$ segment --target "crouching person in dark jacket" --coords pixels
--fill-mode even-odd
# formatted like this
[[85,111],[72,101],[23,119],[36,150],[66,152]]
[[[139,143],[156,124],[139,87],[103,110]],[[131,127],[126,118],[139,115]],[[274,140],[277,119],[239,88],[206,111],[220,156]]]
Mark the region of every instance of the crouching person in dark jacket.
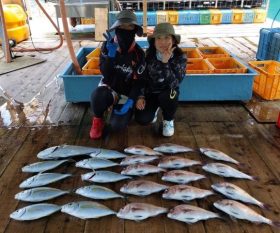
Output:
[[[92,121],[92,126],[90,130],[90,138],[97,139],[102,136],[104,125],[104,114],[108,109],[113,108],[110,120],[110,125],[112,130],[120,130],[125,128],[129,122],[132,116],[134,106],[140,93],[140,88],[141,76],[145,69],[145,54],[139,45],[135,41],[135,35],[142,36],[143,32],[142,27],[137,24],[135,14],[127,9],[119,13],[116,21],[105,35],[107,41],[104,42],[101,49],[100,62],[100,68],[103,78],[100,84],[92,94],[91,99],[91,109],[94,114]],[[125,96],[127,100],[122,105],[118,104],[121,96]],[[113,38],[109,32],[115,30],[115,35]]]
[[142,96],[137,100],[136,107],[135,118],[139,123],[144,125],[156,121],[159,108],[161,108],[163,117],[163,128],[162,135],[168,137],[174,135],[174,119],[178,104],[179,90],[179,85],[185,75],[186,69],[186,56],[178,46],[180,42],[180,35],[175,34],[173,26],[169,23],[161,23],[156,26],[152,35],[148,37],[149,47],[146,53],[146,65],[147,63],[146,72],[147,70],[145,90]]

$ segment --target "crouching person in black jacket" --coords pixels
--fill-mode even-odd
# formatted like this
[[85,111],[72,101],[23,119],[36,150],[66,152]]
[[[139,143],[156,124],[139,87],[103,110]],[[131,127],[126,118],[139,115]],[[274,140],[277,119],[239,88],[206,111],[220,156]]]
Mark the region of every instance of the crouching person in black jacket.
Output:
[[[90,130],[90,138],[97,139],[102,136],[104,125],[104,114],[109,108],[113,108],[110,120],[110,125],[113,130],[120,130],[125,128],[131,119],[135,103],[140,93],[141,83],[141,77],[145,69],[145,56],[144,52],[141,48],[135,41],[135,35],[142,36],[143,32],[142,27],[137,24],[135,14],[127,9],[119,13],[116,21],[105,35],[107,41],[104,42],[101,49],[100,62],[100,68],[103,78],[100,84],[92,94],[91,99],[91,109],[94,114],[92,121],[92,126]],[[118,102],[121,96],[125,96],[127,99],[125,103],[121,105]],[[113,38],[109,32],[115,30],[115,35]]]
[[159,108],[161,108],[163,117],[163,128],[162,135],[168,137],[174,135],[174,119],[178,103],[179,89],[179,85],[185,75],[186,69],[186,56],[178,46],[180,42],[180,35],[176,34],[173,27],[170,23],[161,23],[156,26],[152,35],[148,37],[149,47],[146,53],[147,74],[145,79],[146,81],[144,94],[137,100],[136,107],[135,118],[139,123],[144,125],[156,121]]

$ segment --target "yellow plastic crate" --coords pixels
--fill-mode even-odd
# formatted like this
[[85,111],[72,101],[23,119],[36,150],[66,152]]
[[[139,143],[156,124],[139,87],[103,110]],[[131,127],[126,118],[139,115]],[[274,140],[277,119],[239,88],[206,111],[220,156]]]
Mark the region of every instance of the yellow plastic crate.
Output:
[[165,22],[168,22],[168,13],[165,11],[158,11],[156,12],[157,18],[157,24]]
[[213,73],[214,67],[205,59],[188,59],[187,63],[186,72],[188,74],[206,74]]
[[99,58],[95,57],[90,59],[89,59],[85,65],[84,65],[82,69],[82,73],[85,75],[97,75],[101,74],[99,67]]
[[275,61],[271,60],[267,60],[265,61],[251,61],[250,60],[249,65],[259,72],[259,75],[256,76],[254,80],[253,88],[254,92],[263,98],[267,100],[269,100],[280,99],[280,62]]
[[245,14],[243,10],[239,9],[233,9],[232,12],[232,23],[237,24],[243,23],[244,16]]
[[99,57],[101,53],[101,48],[95,48],[93,51],[86,56],[87,61],[88,61],[92,58],[99,58]]
[[182,48],[182,51],[186,54],[188,59],[192,59],[196,58],[197,59],[201,59],[203,58],[201,54],[200,53],[197,48]]
[[247,71],[247,67],[242,64],[235,59],[231,57],[222,57],[218,58],[207,58],[206,61],[207,59],[212,66],[213,64],[214,69],[214,73],[246,73]]
[[266,18],[266,13],[265,9],[254,9],[254,23],[261,23],[265,22]]
[[222,12],[220,10],[214,9],[210,9],[210,23],[213,24],[220,24],[222,20]]
[[168,21],[170,24],[177,25],[179,21],[179,16],[178,11],[170,11],[166,12],[168,13]]
[[95,19],[93,18],[81,18],[81,24],[95,24]]
[[198,51],[199,51],[203,58],[207,58],[224,57],[228,57],[230,56],[228,52],[226,52],[223,48],[219,47],[198,47]]

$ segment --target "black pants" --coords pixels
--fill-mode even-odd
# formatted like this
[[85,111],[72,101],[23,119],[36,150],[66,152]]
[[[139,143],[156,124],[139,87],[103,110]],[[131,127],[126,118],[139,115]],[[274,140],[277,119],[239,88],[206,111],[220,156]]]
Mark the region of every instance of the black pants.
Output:
[[[100,86],[92,93],[91,98],[91,109],[94,114],[96,117],[101,118],[104,116],[105,111],[114,104],[114,98],[112,92],[108,87],[104,86]],[[110,126],[113,131],[118,131],[124,129],[128,124],[132,117],[133,110],[131,108],[126,114],[122,115],[118,115],[114,114],[114,110],[117,109],[121,108],[121,105],[114,105],[113,108],[111,116],[109,122]]]
[[138,110],[136,109],[135,115],[135,119],[139,124],[146,125],[150,123],[153,119],[158,108],[159,107],[161,108],[163,116],[163,119],[168,121],[173,120],[177,109],[178,103],[179,90],[176,90],[176,94],[172,93],[170,89],[168,90],[163,91],[160,93],[155,93],[145,96],[146,102],[145,109],[143,110]]

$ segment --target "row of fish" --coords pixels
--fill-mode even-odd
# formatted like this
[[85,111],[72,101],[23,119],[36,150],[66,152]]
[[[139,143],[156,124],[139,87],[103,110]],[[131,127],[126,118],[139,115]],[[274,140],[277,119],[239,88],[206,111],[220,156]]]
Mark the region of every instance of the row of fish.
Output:
[[[170,210],[150,204],[144,203],[132,203],[128,204],[119,210],[117,213],[104,205],[93,201],[81,201],[79,202],[73,202],[60,206],[53,204],[43,203],[31,205],[17,210],[10,215],[11,218],[22,221],[27,220],[33,220],[47,216],[59,211],[69,214],[78,218],[85,219],[98,218],[110,215],[116,215],[118,218],[139,221],[162,214],[167,213],[167,217],[173,219],[187,223],[192,223],[213,218],[220,218],[219,214],[200,208],[200,207],[184,204],[176,206]],[[263,223],[275,226],[280,227],[280,223],[272,221],[269,219],[264,217],[242,203],[232,200],[227,199],[219,200],[212,204],[218,209],[234,218],[246,220],[257,223]]]
[[[94,158],[116,159],[128,157],[127,155],[118,151],[99,148],[85,147],[81,146],[69,145],[61,145],[48,148],[38,153],[37,157],[44,160],[59,159],[67,158],[82,155],[88,155]],[[159,156],[163,155],[162,153],[172,154],[181,153],[192,152],[197,151],[191,148],[171,143],[164,143],[152,149],[148,147],[141,145],[136,145],[125,148],[124,152],[135,155],[155,156]],[[239,164],[241,163],[232,158],[228,155],[218,150],[210,148],[200,147],[199,152],[213,159],[218,160]]]

